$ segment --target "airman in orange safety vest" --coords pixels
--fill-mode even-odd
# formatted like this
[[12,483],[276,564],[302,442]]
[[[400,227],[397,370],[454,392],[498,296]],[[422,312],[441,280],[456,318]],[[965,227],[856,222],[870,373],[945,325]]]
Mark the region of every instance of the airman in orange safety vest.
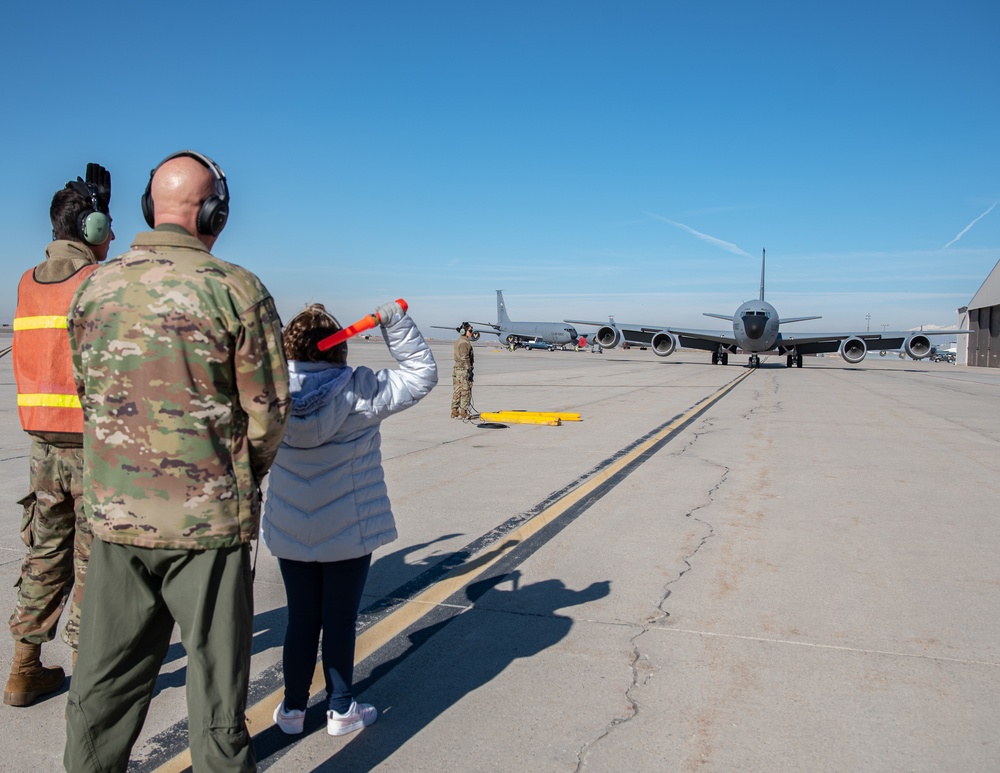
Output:
[[4,703],[14,706],[30,706],[38,697],[61,689],[66,675],[61,667],[44,668],[40,659],[41,644],[52,641],[63,606],[72,592],[69,616],[62,635],[75,654],[79,625],[79,609],[92,535],[82,507],[83,415],[73,376],[66,317],[76,291],[107,257],[113,234],[109,212],[112,176],[103,166],[90,163],[84,180],[78,177],[54,195],[50,209],[54,240],[46,249],[46,260],[24,273],[18,286],[12,353],[19,416],[23,429],[31,435],[30,491],[20,502],[24,509],[21,531],[27,550],[18,582],[17,603],[9,622],[15,646],[12,669],[4,693]]

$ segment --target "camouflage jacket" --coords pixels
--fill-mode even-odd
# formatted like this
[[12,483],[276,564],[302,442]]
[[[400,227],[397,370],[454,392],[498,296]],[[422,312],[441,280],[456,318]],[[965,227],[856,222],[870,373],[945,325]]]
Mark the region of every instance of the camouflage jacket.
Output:
[[463,336],[456,340],[453,347],[454,351],[454,368],[457,370],[467,370],[472,368],[474,364],[474,354],[472,345],[467,337]]
[[257,537],[260,513],[260,483],[274,459],[284,431],[289,403],[288,372],[281,345],[281,324],[270,294],[251,272],[213,257],[201,242],[175,226],[138,234],[128,253],[98,268],[74,296],[68,319],[75,377],[84,412],[84,473],[85,505],[95,536],[105,541],[154,548],[211,549],[234,546]]

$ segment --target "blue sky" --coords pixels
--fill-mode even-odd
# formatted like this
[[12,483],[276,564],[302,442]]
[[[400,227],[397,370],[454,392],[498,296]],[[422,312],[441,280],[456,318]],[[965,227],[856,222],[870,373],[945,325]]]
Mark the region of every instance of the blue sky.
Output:
[[823,315],[799,330],[855,330],[955,324],[957,306],[967,304],[1000,257],[1000,97],[996,53],[1000,48],[1000,5],[986,0],[856,2],[606,1],[202,3],[183,0],[167,6],[132,2],[16,4],[5,11],[6,42],[0,53],[6,84],[0,217],[8,238],[0,262],[9,290],[0,295],[0,322],[12,319],[18,275],[43,257],[51,195],[95,160],[113,171],[114,256],[144,225],[138,203],[152,166],[172,151],[191,146],[217,159],[231,181],[232,215],[213,252],[256,272],[274,295],[285,320],[308,301],[322,301],[347,324],[389,298],[405,297],[421,327],[495,318],[495,289],[502,289],[515,320],[587,318],[713,328],[704,311],[728,313],[758,292],[761,248],[768,256],[767,296],[782,316]]

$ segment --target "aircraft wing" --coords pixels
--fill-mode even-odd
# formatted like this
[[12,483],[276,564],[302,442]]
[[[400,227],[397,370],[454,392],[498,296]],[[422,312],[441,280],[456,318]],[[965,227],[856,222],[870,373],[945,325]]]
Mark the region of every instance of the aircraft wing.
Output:
[[[500,333],[496,325],[489,323],[484,323],[470,322],[469,324],[473,326],[473,332],[476,338],[483,333],[488,334],[499,335]],[[438,329],[442,329],[456,331],[459,326],[436,326],[432,325],[431,328]]]
[[610,328],[617,330],[621,340],[631,345],[640,346],[650,346],[654,335],[661,332],[669,332],[677,334],[681,347],[713,351],[718,348],[718,343],[729,344],[735,343],[732,333],[724,331],[692,330],[681,330],[663,326],[613,322],[578,320],[563,320],[569,323],[596,326],[600,328],[598,335],[609,328],[608,345],[613,345],[619,340]]
[[838,352],[843,341],[851,339],[859,339],[865,342],[866,347],[870,349],[896,350],[902,347],[908,334],[894,331],[882,333],[852,333],[848,332],[832,333],[786,333],[782,331],[777,347],[781,350],[795,348],[798,353],[805,354],[832,353]]
[[487,323],[471,321],[469,322],[473,327],[473,333],[477,335],[482,334],[488,334],[500,336],[501,330],[499,326],[493,323]]
[[898,350],[903,348],[909,338],[919,335],[932,336],[969,334],[969,330],[928,330],[924,331],[905,331],[814,333],[782,332],[776,348],[782,351],[794,349],[801,354],[833,353],[839,351],[843,342],[853,339],[864,341],[867,348],[874,350]]
[[567,319],[563,321],[572,324],[577,324],[601,327],[614,327],[621,331],[623,334],[629,331],[639,334],[646,333],[653,333],[667,330],[666,326],[657,326],[643,325],[605,321],[571,320]]
[[[668,332],[676,335],[682,340],[681,346],[688,348],[715,350],[718,343],[729,344],[735,344],[734,336],[730,331],[685,329],[666,326],[660,326],[614,322],[578,320],[563,320],[568,323],[617,328],[624,340],[630,343],[647,345],[654,334],[660,332]],[[732,317],[723,317],[730,322]]]
[[734,333],[727,331],[666,327],[666,331],[676,336],[680,347],[688,349],[697,349],[709,351],[716,351],[720,345],[731,346],[736,344]]

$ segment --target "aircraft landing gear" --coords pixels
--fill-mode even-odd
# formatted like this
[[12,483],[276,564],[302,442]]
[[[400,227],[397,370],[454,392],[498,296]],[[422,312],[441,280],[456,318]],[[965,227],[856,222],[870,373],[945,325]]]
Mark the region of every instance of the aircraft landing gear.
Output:
[[720,364],[724,366],[728,364],[728,352],[712,352],[712,364],[715,365]]
[[748,367],[753,368],[759,368],[760,364],[760,360],[759,355],[754,354],[750,355]]
[[719,364],[719,355],[717,352],[713,352],[712,355],[712,364],[715,365]]
[[786,360],[786,366],[789,368],[795,367],[802,368],[803,364],[802,354],[788,354]]

